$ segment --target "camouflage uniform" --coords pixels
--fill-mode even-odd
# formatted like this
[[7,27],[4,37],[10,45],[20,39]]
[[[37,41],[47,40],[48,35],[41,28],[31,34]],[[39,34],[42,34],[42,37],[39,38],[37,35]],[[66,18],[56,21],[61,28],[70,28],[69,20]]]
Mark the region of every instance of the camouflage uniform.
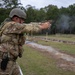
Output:
[[[22,46],[24,45],[25,41],[24,33],[27,32],[31,32],[31,31],[35,32],[39,32],[40,30],[39,26],[37,25],[34,24],[36,23],[32,24],[22,24],[14,22],[10,20],[6,20],[5,22],[4,20],[3,26],[1,28],[1,36],[0,40],[1,38],[0,43],[1,41],[0,46],[0,75],[21,75],[19,71],[18,67],[16,63],[16,60],[17,58],[22,56],[23,50]],[[6,70],[2,70],[1,67],[1,62],[4,57],[9,57],[7,58],[9,59],[7,65]],[[6,56],[5,55],[6,53]]]

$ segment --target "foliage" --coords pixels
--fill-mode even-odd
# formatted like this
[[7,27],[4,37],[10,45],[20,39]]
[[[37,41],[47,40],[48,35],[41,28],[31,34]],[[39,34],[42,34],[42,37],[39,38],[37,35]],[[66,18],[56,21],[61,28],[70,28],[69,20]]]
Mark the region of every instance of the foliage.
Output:
[[9,13],[11,9],[8,9],[8,10],[4,8],[0,8],[0,24],[7,16],[8,18]]
[[21,5],[21,3],[19,3],[19,0],[2,0],[0,4],[1,7],[6,8],[13,8],[19,6],[17,5]]
[[47,32],[50,34],[62,33],[67,34],[75,34],[75,9],[74,11],[75,7],[75,4],[71,5],[70,4],[67,8],[63,7],[59,8],[58,7],[54,5],[50,5],[43,7],[45,8],[36,9],[34,6],[28,5],[26,7],[20,6],[21,4],[20,0],[1,0],[0,5],[0,23],[6,18],[7,18],[11,9],[15,7],[20,7],[24,9],[27,15],[27,19],[25,21],[26,23],[35,22],[41,22],[47,20],[53,20],[51,28],[50,28],[47,30],[42,31],[43,35],[44,34]]

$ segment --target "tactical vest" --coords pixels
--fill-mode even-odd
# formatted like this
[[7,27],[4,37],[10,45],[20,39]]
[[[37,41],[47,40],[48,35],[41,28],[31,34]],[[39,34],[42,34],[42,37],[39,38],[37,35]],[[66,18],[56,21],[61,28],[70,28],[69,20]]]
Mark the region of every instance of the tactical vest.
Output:
[[[4,38],[1,38],[1,35],[3,37],[3,32],[9,24],[7,24],[11,22],[5,22],[3,23],[2,24],[2,25],[0,29],[0,37],[1,39],[0,38],[1,42],[0,43],[8,42],[9,44],[9,40],[11,40],[10,43],[14,45],[14,46],[18,48],[16,49],[19,55],[19,57],[21,57],[23,52],[22,44],[23,46],[25,42],[25,39],[24,34],[13,34],[13,37],[12,34],[6,35],[4,35],[5,39]],[[15,38],[16,36],[16,40]]]
[[0,44],[1,42],[1,38],[3,30],[2,29],[5,24],[5,22],[2,22],[0,26]]
[[[3,30],[2,29],[7,21],[8,22],[12,20],[10,18],[7,18],[1,23],[1,25],[0,25],[0,38],[1,38],[1,36],[5,28]],[[1,43],[1,41],[0,42]],[[1,40],[1,39],[0,39]]]

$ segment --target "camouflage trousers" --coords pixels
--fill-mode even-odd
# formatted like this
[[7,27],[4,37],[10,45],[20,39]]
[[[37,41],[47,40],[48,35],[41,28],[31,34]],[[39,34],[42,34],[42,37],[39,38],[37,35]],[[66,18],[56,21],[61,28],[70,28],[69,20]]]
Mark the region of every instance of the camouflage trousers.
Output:
[[1,68],[1,58],[0,61],[0,75],[21,75],[21,73],[19,67],[17,63],[13,61],[10,61],[8,62],[6,70],[3,71]]

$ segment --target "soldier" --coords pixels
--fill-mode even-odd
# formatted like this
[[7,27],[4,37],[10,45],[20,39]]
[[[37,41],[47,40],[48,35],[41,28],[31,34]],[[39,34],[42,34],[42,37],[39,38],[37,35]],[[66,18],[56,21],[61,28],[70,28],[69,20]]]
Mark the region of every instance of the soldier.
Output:
[[16,61],[18,57],[22,57],[23,50],[22,47],[24,45],[25,41],[24,34],[25,32],[29,32],[33,31],[34,32],[38,32],[42,30],[42,29],[46,29],[51,25],[49,24],[51,23],[47,22],[40,24],[37,25],[33,24],[27,24],[23,23],[26,18],[26,14],[22,9],[18,8],[13,8],[15,9],[12,9],[9,15],[9,18],[5,19],[5,20],[2,24],[1,28],[0,29],[0,37],[1,35],[0,40],[0,75],[21,75],[18,65],[17,66]]

